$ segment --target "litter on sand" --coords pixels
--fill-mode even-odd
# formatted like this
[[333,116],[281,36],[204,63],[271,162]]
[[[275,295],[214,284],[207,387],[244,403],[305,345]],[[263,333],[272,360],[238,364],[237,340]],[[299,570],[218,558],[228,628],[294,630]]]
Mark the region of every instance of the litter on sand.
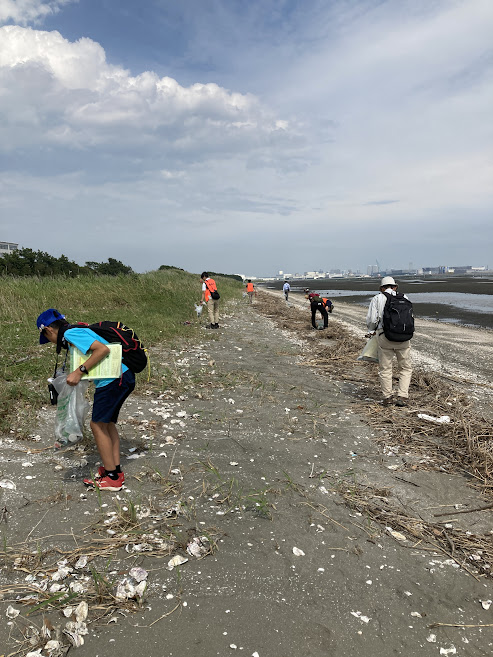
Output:
[[363,615],[362,612],[358,611],[354,612],[355,611],[351,611],[351,614],[355,617],[366,623],[368,623],[370,619],[369,617]]
[[446,423],[450,423],[450,417],[446,415],[438,417],[431,416],[426,414],[418,414],[418,418],[426,420],[432,422],[441,424]]

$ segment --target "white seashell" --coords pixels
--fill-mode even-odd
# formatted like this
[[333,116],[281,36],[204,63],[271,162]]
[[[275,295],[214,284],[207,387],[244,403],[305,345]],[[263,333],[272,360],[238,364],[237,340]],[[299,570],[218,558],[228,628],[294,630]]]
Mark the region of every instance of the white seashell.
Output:
[[6,479],[2,479],[4,480],[0,480],[0,488],[3,488],[12,490],[16,490],[16,485],[13,481]]
[[72,592],[77,593],[81,593],[85,590],[83,586],[80,582],[72,582],[69,584],[69,588]]
[[186,558],[180,555],[175,556],[169,560],[168,565],[168,570],[172,570],[175,567],[183,564],[187,562],[189,558]]
[[437,639],[436,634],[431,633],[427,638],[426,637],[427,642],[432,643],[436,643]]
[[386,527],[387,532],[393,537],[397,540],[402,541],[407,541],[407,538],[401,533],[394,530],[390,527]]
[[304,551],[296,547],[293,547],[292,551],[295,556],[305,556],[305,555]]
[[237,462],[231,461],[230,464],[232,466],[237,466],[240,464]]
[[45,650],[49,653],[54,652],[52,651],[59,650],[62,646],[62,645],[59,641],[55,640],[50,640],[45,644],[44,649]]
[[88,615],[88,606],[87,602],[83,601],[81,601],[77,607],[75,609],[75,617],[77,622],[80,622],[85,621]]
[[37,650],[27,653],[26,657],[42,657],[41,652],[42,648],[37,649]]
[[483,608],[484,609],[488,611],[492,603],[492,600],[488,599],[489,600],[484,600],[480,601]]
[[142,598],[146,589],[147,585],[147,584],[146,580],[142,580],[135,588],[135,596],[141,598]]
[[13,619],[20,615],[20,611],[14,608],[13,606],[9,605],[6,612],[6,616],[10,619]]
[[133,587],[129,592],[128,582],[125,578],[123,581],[118,583],[116,591],[115,596],[118,600],[123,601],[127,599],[132,596],[128,594],[134,592]]
[[145,580],[148,576],[148,572],[142,568],[138,567],[134,567],[129,571],[129,575],[139,583]]
[[65,628],[66,630],[77,633],[81,635],[85,635],[89,634],[86,623],[82,622],[74,621],[70,621],[66,623]]
[[65,630],[62,632],[67,636],[74,647],[80,647],[84,645],[84,641],[83,637],[76,633]]
[[71,606],[67,606],[69,607],[64,608],[62,613],[66,618],[70,618],[72,616],[73,612],[73,607]]
[[457,652],[456,647],[452,645],[451,647],[447,649],[443,648],[440,648],[440,655],[444,655],[446,656],[451,655],[455,655]]
[[78,569],[84,568],[87,565],[88,561],[88,556],[86,555],[82,555],[77,561],[75,564],[75,568]]
[[33,463],[29,462],[28,463],[27,461],[22,463],[22,467],[33,467],[34,465]]
[[58,571],[53,574],[51,579],[54,581],[59,581],[64,579],[72,572],[72,568],[68,567],[59,567]]
[[188,543],[187,548],[187,552],[191,555],[197,558],[200,558],[204,556],[209,552],[210,548],[210,543],[206,536],[199,537],[195,537]]

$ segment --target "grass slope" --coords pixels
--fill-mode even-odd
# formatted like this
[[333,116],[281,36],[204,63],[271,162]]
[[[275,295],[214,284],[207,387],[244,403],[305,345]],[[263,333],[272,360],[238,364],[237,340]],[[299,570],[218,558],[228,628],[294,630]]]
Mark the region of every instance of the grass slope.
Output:
[[[150,349],[152,364],[152,347],[162,344],[170,345],[185,337],[197,337],[198,321],[186,326],[183,322],[195,320],[194,303],[201,299],[201,283],[198,275],[178,270],[171,269],[137,275],[67,278],[63,277],[43,278],[19,278],[1,277],[0,289],[0,431],[25,435],[32,427],[38,408],[49,403],[45,379],[52,374],[55,360],[54,345],[39,345],[35,318],[45,309],[52,307],[65,314],[70,322],[82,321],[90,323],[103,320],[121,321],[134,329],[146,347]],[[240,295],[242,284],[228,277],[217,277],[216,281],[223,301]]]

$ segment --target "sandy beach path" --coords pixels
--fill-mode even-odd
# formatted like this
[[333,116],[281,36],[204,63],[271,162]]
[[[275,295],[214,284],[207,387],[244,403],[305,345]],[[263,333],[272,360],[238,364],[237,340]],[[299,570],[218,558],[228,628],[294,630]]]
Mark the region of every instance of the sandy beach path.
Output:
[[[62,587],[78,581],[89,604],[88,633],[76,654],[84,657],[144,654],[150,657],[228,657],[233,654],[263,657],[436,656],[444,654],[472,657],[491,654],[491,612],[484,607],[493,596],[492,579],[476,570],[474,558],[454,558],[456,533],[469,531],[490,541],[491,511],[435,517],[439,511],[480,508],[485,502],[461,474],[423,469],[409,470],[407,449],[393,450],[375,442],[376,433],[359,413],[354,387],[312,369],[303,358],[300,337],[241,302],[230,305],[218,331],[203,330],[203,341],[172,352],[156,351],[153,365],[174,372],[176,388],[148,390],[124,406],[122,430],[126,490],[99,500],[95,492],[85,492],[80,480],[98,464],[94,447],[55,454],[48,449],[52,441],[52,408],[41,414],[37,443],[21,443],[3,435],[0,445],[5,467],[1,475],[16,484],[16,489],[0,489],[1,505],[9,511],[2,524],[5,550],[0,563],[0,654],[13,652],[19,629],[47,618],[58,633],[67,621],[59,604],[27,616],[20,596],[47,580],[51,587],[63,556],[72,571],[57,583]],[[419,534],[425,525],[440,536],[447,531],[451,542],[446,550],[415,537],[389,518],[379,520],[350,502],[358,498],[396,509]],[[131,613],[132,600],[118,604],[111,595],[134,566],[146,569],[148,585],[140,606]],[[215,544],[214,552],[198,560],[185,550],[191,539],[207,535]],[[92,572],[104,573],[111,596],[100,589],[100,598],[94,597]],[[189,560],[176,568],[167,568],[172,553]],[[75,556],[90,555],[89,566],[75,568]],[[22,612],[12,624],[6,614],[9,605]],[[27,557],[14,563],[10,558],[25,549]]]

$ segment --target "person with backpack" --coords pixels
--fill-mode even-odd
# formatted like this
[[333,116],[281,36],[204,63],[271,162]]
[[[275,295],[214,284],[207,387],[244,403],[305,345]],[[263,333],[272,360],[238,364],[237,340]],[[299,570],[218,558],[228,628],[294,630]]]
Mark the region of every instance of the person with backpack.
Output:
[[219,329],[219,302],[220,296],[214,279],[210,278],[208,272],[202,272],[201,276],[202,288],[202,293],[201,304],[205,304],[207,306],[210,324],[209,327],[212,329]]
[[377,334],[379,367],[379,377],[383,398],[382,402],[384,406],[389,406],[393,403],[392,390],[392,362],[395,355],[397,359],[399,380],[398,384],[396,406],[405,407],[408,403],[408,394],[412,371],[411,358],[411,346],[410,341],[414,332],[414,321],[412,304],[406,295],[397,293],[398,286],[393,278],[389,276],[384,276],[381,281],[380,292],[372,298],[367,315],[366,322],[370,334]]
[[[39,343],[44,344],[50,342],[57,345],[57,355],[63,346],[69,350],[74,347],[87,356],[85,362],[77,369],[67,375],[67,385],[77,386],[83,375],[88,373],[91,369],[107,356],[110,350],[107,345],[113,342],[121,342],[123,355],[122,360],[121,377],[114,379],[99,379],[94,381],[96,387],[90,426],[103,464],[94,479],[84,479],[84,484],[101,490],[118,491],[122,489],[125,478],[121,467],[119,434],[116,425],[121,406],[135,388],[135,374],[126,363],[125,345],[138,357],[142,354],[142,362],[133,367],[135,371],[141,371],[147,362],[143,347],[132,330],[117,322],[103,322],[93,325],[70,325],[63,314],[59,313],[56,309],[51,308],[38,315],[37,326],[40,332]],[[107,339],[95,332],[98,330],[111,339]],[[132,354],[127,362],[132,363]]]
[[322,330],[328,328],[328,312],[332,313],[333,309],[333,305],[330,299],[321,297],[318,293],[308,291],[306,298],[310,301],[311,315],[311,323],[313,328],[317,330],[316,317],[316,312],[319,311],[322,316],[324,325]]

